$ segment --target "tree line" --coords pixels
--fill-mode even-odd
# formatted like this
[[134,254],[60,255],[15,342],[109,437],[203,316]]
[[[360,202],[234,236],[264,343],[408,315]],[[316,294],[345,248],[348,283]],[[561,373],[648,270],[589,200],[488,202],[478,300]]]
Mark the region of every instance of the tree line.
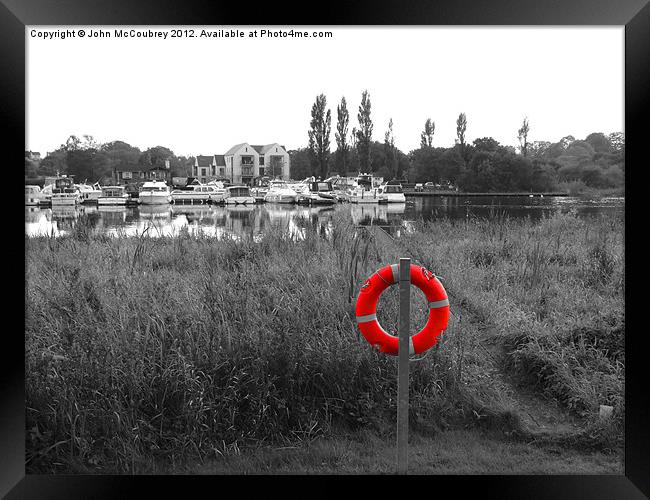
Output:
[[[350,128],[350,112],[344,96],[337,106],[334,133],[336,148],[333,152],[330,140],[332,129],[332,114],[324,94],[317,96],[311,110],[307,147],[290,150],[291,177],[297,180],[312,176],[324,178],[334,174],[346,175],[350,173],[367,172],[389,179],[400,179],[409,183],[430,182],[454,185],[467,192],[526,191],[550,191],[575,186],[599,188],[621,187],[624,183],[625,138],[622,132],[609,133],[595,132],[582,139],[568,135],[556,142],[528,140],[531,126],[527,117],[516,132],[519,148],[503,145],[491,137],[477,138],[471,144],[466,141],[468,119],[465,113],[460,113],[456,121],[456,140],[452,147],[435,146],[436,123],[430,118],[426,118],[420,137],[420,148],[405,153],[396,146],[393,119],[389,119],[382,142],[374,140],[370,95],[365,89],[357,111],[357,125]],[[176,156],[168,147],[156,146],[143,151],[123,141],[99,143],[90,135],[79,137],[72,135],[58,148],[39,161],[25,156],[25,176],[30,179],[58,173],[72,175],[79,181],[109,183],[115,169],[132,170],[162,167],[168,159],[172,176],[190,176],[195,157]]]
[[189,176],[195,161],[194,157],[177,156],[169,148],[162,146],[155,146],[142,151],[138,148],[120,140],[100,143],[90,135],[85,135],[80,138],[72,134],[61,146],[54,151],[49,153],[41,161],[30,159],[26,153],[25,164],[25,175],[27,179],[31,179],[58,174],[73,175],[76,182],[99,182],[103,184],[110,183],[112,179],[114,170],[132,171],[155,168],[164,168],[166,161],[169,161],[171,176]]
[[383,142],[373,140],[373,126],[369,93],[366,89],[362,94],[357,116],[358,127],[353,127],[350,132],[350,115],[345,97],[337,104],[335,133],[336,149],[331,151],[330,140],[332,115],[325,94],[318,95],[311,109],[311,119],[308,131],[308,147],[290,150],[292,178],[299,179],[312,176],[324,178],[334,174],[345,175],[351,172],[371,172],[388,179],[406,180],[410,183],[424,182],[449,183],[466,192],[525,191],[548,191],[574,185],[598,188],[619,187],[624,184],[624,164],[625,142],[623,132],[604,133],[595,132],[580,140],[570,135],[556,142],[542,141],[529,141],[531,125],[527,116],[516,133],[518,148],[501,144],[492,137],[479,138],[470,143],[465,140],[469,121],[465,113],[460,113],[456,122],[456,139],[452,147],[437,147],[434,143],[436,124],[431,118],[426,118],[420,137],[420,147],[407,153],[402,152],[396,145],[392,117],[388,122]]

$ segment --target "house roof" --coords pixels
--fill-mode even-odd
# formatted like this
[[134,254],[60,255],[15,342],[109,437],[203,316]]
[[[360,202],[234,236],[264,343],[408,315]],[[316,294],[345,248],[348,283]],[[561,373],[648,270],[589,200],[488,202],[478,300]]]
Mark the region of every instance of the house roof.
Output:
[[200,167],[206,167],[211,166],[213,160],[213,156],[211,156],[197,155],[197,162]]
[[219,166],[226,166],[225,161],[225,156],[223,155],[214,155],[216,161],[216,165]]
[[117,167],[114,169],[118,172],[145,172],[153,170],[167,170],[163,167],[155,166],[146,166],[137,164],[139,165],[129,165]]
[[234,146],[227,151],[224,156],[232,155],[238,151],[242,146],[248,145],[254,149],[258,154],[263,155],[267,153],[272,147],[277,146],[282,147],[286,151],[285,147],[278,144],[279,143],[275,143],[264,145],[251,145],[247,143],[241,143]]
[[232,147],[226,152],[224,156],[232,155],[237,151],[243,146],[249,144],[247,143],[240,143]]
[[273,144],[261,145],[254,145],[251,147],[255,148],[258,153],[262,155],[265,154],[271,149],[275,146],[282,147],[286,152],[286,148],[285,148],[277,143],[271,143]]

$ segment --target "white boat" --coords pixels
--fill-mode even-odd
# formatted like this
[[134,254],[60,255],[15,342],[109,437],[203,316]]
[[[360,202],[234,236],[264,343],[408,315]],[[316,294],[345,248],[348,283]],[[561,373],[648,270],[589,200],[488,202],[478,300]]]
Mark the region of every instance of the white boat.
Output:
[[264,176],[254,180],[250,190],[251,191],[251,195],[255,198],[256,202],[265,202],[265,197],[269,190],[270,178]]
[[337,198],[333,191],[331,182],[315,181],[310,184],[308,192],[300,196],[299,201],[313,205],[318,204],[325,204],[329,205],[337,203]]
[[256,202],[260,202],[260,203],[265,201],[265,197],[268,192],[269,188],[260,186],[258,187],[251,187],[250,191],[251,193]]
[[152,181],[145,182],[140,189],[139,196],[140,205],[157,205],[170,203],[172,199],[170,189],[164,181]]
[[365,189],[359,186],[349,191],[348,197],[348,201],[352,203],[358,204],[362,204],[379,203],[380,199],[377,189]]
[[54,184],[46,184],[42,189],[40,193],[40,198],[39,205],[41,206],[45,206],[50,205],[51,201],[52,191]]
[[56,179],[54,187],[52,189],[51,203],[52,207],[71,206],[76,206],[79,201],[79,191],[74,187],[74,183],[72,177],[62,177],[57,179]]
[[91,185],[85,184],[75,184],[76,189],[79,191],[79,201],[82,203],[97,203],[99,197],[101,196],[102,192],[101,186],[97,183]]
[[75,188],[79,191],[79,201],[82,203],[97,203],[99,198],[102,194],[102,190],[98,183],[93,184],[92,186],[84,183],[85,184],[75,184]]
[[375,176],[372,174],[363,173],[359,173],[357,177],[354,180],[356,181],[357,185],[367,190],[372,190],[380,187],[383,183],[383,177]]
[[360,173],[357,177],[353,179],[352,187],[348,191],[348,200],[352,203],[378,203],[380,199],[378,191],[383,182],[383,177],[377,177],[372,174]]
[[301,196],[309,193],[309,183],[304,182],[306,181],[302,181],[300,182],[292,182],[288,183],[288,185],[293,191],[297,193],[298,197],[297,198],[298,202]]
[[32,206],[39,205],[43,197],[42,195],[40,186],[36,185],[25,185],[25,206]]
[[249,186],[237,185],[239,186],[230,186],[226,188],[226,192],[224,202],[229,205],[236,204],[251,204],[251,205],[255,203],[255,198],[251,195]]
[[129,197],[124,186],[106,186],[102,187],[101,194],[97,200],[98,205],[104,206],[109,205],[126,205],[127,201]]
[[176,189],[171,192],[171,198],[174,203],[182,203],[186,202],[193,203],[207,203],[215,196],[219,194],[219,190],[215,185],[199,184],[194,184],[185,189]]
[[377,193],[379,197],[380,202],[395,203],[405,203],[406,200],[401,184],[384,184],[377,189]]
[[216,181],[212,180],[206,185],[214,187],[214,192],[210,194],[209,201],[212,203],[223,203],[226,195],[226,189],[224,183],[220,181]]
[[264,197],[264,201],[270,203],[296,203],[298,195],[285,181],[271,181],[269,186],[268,191]]
[[358,187],[359,187],[356,178],[350,177],[345,177],[338,175],[336,175],[329,178],[325,179],[325,182],[331,182],[334,193],[339,201],[349,201],[351,193]]

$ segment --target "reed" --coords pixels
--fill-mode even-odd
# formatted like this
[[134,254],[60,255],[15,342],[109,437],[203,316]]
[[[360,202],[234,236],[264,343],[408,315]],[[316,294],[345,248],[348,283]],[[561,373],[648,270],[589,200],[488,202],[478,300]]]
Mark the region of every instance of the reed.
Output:
[[[184,232],[169,238],[149,231],[135,237],[102,237],[83,227],[69,236],[29,238],[26,259],[26,327],[27,469],[31,472],[151,472],[162,462],[202,461],[237,452],[249,444],[309,442],[341,432],[368,429],[383,437],[394,433],[397,360],[375,352],[358,334],[351,304],[364,278],[395,256],[394,247],[336,217],[330,226],[306,219],[296,234],[283,227],[271,228],[258,238],[220,239]],[[621,419],[624,411],[622,389],[624,365],[621,230],[601,219],[584,242],[576,241],[588,223],[570,216],[548,218],[537,224],[500,217],[495,220],[436,221],[396,240],[400,250],[437,273],[450,294],[453,314],[446,334],[422,361],[412,364],[410,417],[415,433],[472,425],[517,430],[519,420],[480,371],[485,362],[482,328],[490,326],[507,351],[504,367],[588,417],[602,404],[611,404]],[[382,324],[397,320],[397,298],[389,295],[380,303]],[[414,300],[415,325],[421,324],[426,305]]]

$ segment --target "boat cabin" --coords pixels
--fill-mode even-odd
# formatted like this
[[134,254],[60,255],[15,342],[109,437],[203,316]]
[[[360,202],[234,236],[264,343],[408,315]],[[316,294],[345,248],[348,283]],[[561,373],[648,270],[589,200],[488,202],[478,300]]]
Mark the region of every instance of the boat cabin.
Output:
[[310,183],[310,191],[313,192],[329,192],[333,191],[331,182],[317,181],[319,182],[314,182]]
[[403,193],[402,185],[398,184],[388,184],[384,186],[382,186],[382,192],[388,194],[396,194]]
[[65,177],[61,178],[56,178],[54,187],[51,191],[55,194],[64,194],[62,193],[70,194],[76,192],[73,179],[70,177]]
[[245,186],[232,186],[227,188],[226,188],[229,197],[249,197],[251,196],[249,187]]
[[106,198],[113,197],[122,197],[126,194],[126,190],[124,186],[106,186],[102,188],[102,197]]

